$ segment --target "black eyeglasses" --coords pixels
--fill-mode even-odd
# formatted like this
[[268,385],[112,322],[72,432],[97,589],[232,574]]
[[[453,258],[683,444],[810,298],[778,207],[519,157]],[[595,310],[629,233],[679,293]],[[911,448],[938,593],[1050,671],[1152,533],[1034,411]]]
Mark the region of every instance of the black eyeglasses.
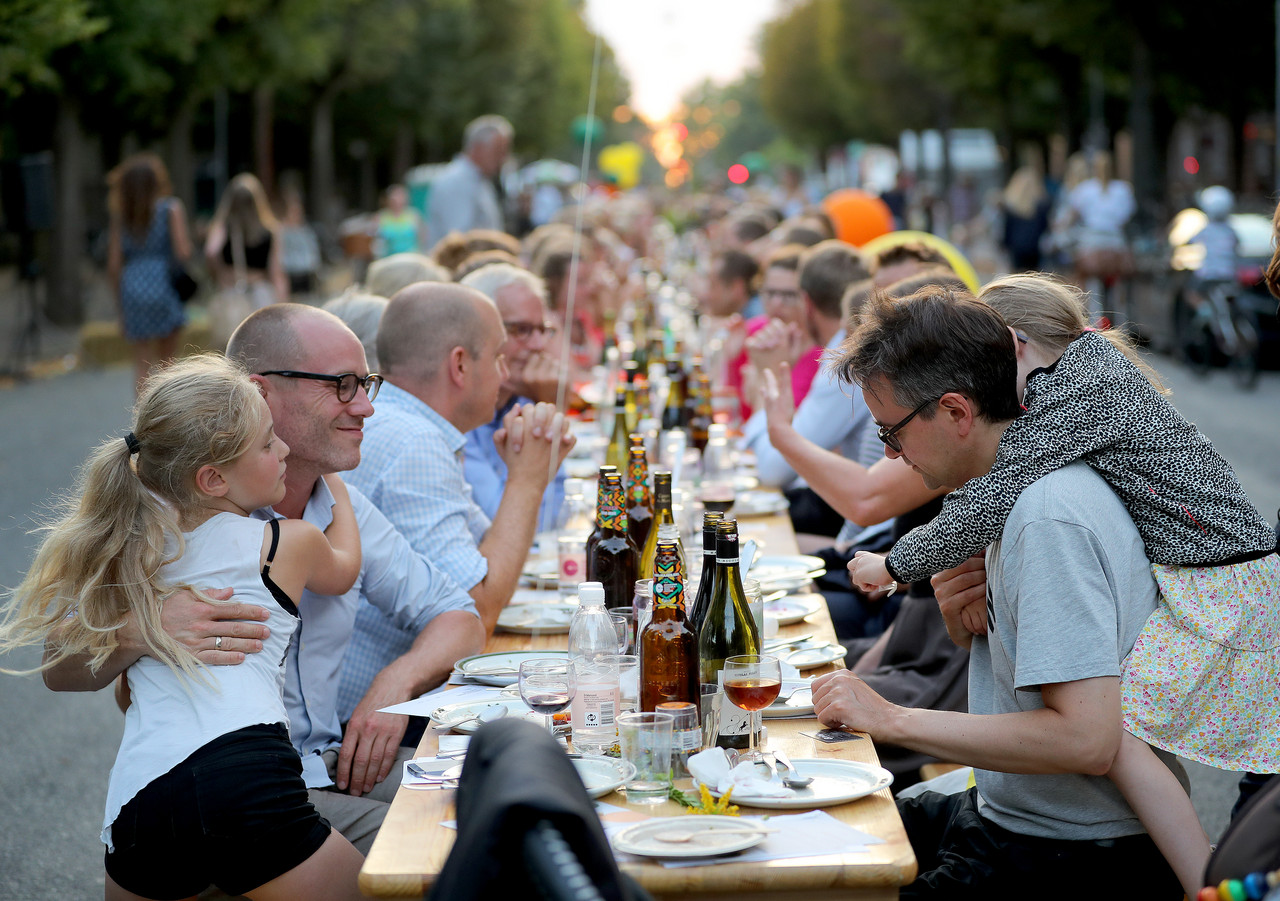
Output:
[[556,324],[552,322],[535,323],[523,322],[512,322],[504,321],[504,326],[508,336],[523,341],[528,339],[535,333],[549,337],[553,337],[556,333],[558,328]]
[[359,388],[363,387],[370,402],[374,400],[384,379],[381,375],[374,373],[363,377],[351,372],[339,374],[325,374],[288,370],[263,371],[259,375],[275,375],[288,378],[333,382],[340,403],[350,403],[356,396]]
[[880,427],[878,431],[878,437],[881,442],[897,453],[902,454],[902,447],[896,436],[897,432],[910,422],[916,416],[928,407],[937,402],[941,398],[933,398],[923,402],[904,418],[891,427]]

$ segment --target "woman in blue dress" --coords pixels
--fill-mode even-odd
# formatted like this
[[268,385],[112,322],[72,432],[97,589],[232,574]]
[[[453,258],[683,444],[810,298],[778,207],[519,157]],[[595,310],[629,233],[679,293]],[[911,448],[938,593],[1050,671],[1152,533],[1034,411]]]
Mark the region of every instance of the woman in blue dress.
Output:
[[110,216],[108,273],[117,304],[123,336],[132,344],[135,368],[135,388],[139,387],[153,366],[174,357],[184,317],[182,303],[172,284],[171,274],[176,263],[186,261],[192,253],[187,222],[181,202],[170,195],[170,181],[164,165],[155,154],[143,153],[127,157],[108,177]]

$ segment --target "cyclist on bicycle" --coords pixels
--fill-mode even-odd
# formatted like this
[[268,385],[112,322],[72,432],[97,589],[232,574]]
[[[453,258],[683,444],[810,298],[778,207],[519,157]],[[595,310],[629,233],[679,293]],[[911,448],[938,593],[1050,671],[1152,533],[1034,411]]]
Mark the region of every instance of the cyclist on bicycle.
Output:
[[1230,289],[1235,284],[1238,238],[1227,220],[1234,208],[1234,198],[1229,190],[1221,186],[1210,186],[1201,192],[1200,205],[1209,221],[1198,233],[1189,240],[1187,244],[1201,244],[1205,250],[1204,260],[1188,283],[1186,295],[1192,311],[1201,311],[1212,290],[1220,286]]

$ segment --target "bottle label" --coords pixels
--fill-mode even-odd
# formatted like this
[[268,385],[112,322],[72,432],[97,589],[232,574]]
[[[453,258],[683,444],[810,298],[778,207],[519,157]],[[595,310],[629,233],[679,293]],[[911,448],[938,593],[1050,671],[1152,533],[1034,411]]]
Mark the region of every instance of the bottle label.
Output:
[[720,703],[719,718],[719,735],[747,735],[752,726],[752,717],[750,712],[738,707],[732,703],[724,690],[723,683],[724,674],[722,669],[717,675],[717,681],[720,687],[719,698]]
[[619,689],[617,683],[594,685],[579,685],[572,705],[573,711],[573,724],[575,728],[591,729],[613,727],[615,723],[619,696]]
[[731,557],[720,557],[717,553],[716,560],[717,564],[729,564],[738,565],[740,562],[740,557],[736,555]]
[[683,586],[679,577],[679,561],[674,555],[666,560],[661,555],[656,559],[655,564],[653,590],[654,604],[656,608],[669,609],[676,609],[683,606]]
[[611,529],[617,532],[625,532],[627,527],[627,520],[622,491],[618,490],[609,491],[602,500],[598,513],[599,521],[601,528]]

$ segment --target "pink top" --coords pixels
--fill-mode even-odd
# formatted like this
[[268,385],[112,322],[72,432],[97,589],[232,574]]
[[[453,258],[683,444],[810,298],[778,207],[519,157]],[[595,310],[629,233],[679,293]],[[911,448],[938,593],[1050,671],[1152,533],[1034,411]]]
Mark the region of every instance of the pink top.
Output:
[[[794,403],[798,407],[808,392],[811,384],[819,370],[823,348],[817,344],[802,353],[792,370],[791,381]],[[738,395],[744,420],[751,415],[752,409],[747,403],[743,394],[742,370],[749,362],[748,353],[744,350],[728,363],[726,374],[726,382]],[[769,317],[763,315],[747,320],[746,331],[749,336],[760,330],[769,321]]]

